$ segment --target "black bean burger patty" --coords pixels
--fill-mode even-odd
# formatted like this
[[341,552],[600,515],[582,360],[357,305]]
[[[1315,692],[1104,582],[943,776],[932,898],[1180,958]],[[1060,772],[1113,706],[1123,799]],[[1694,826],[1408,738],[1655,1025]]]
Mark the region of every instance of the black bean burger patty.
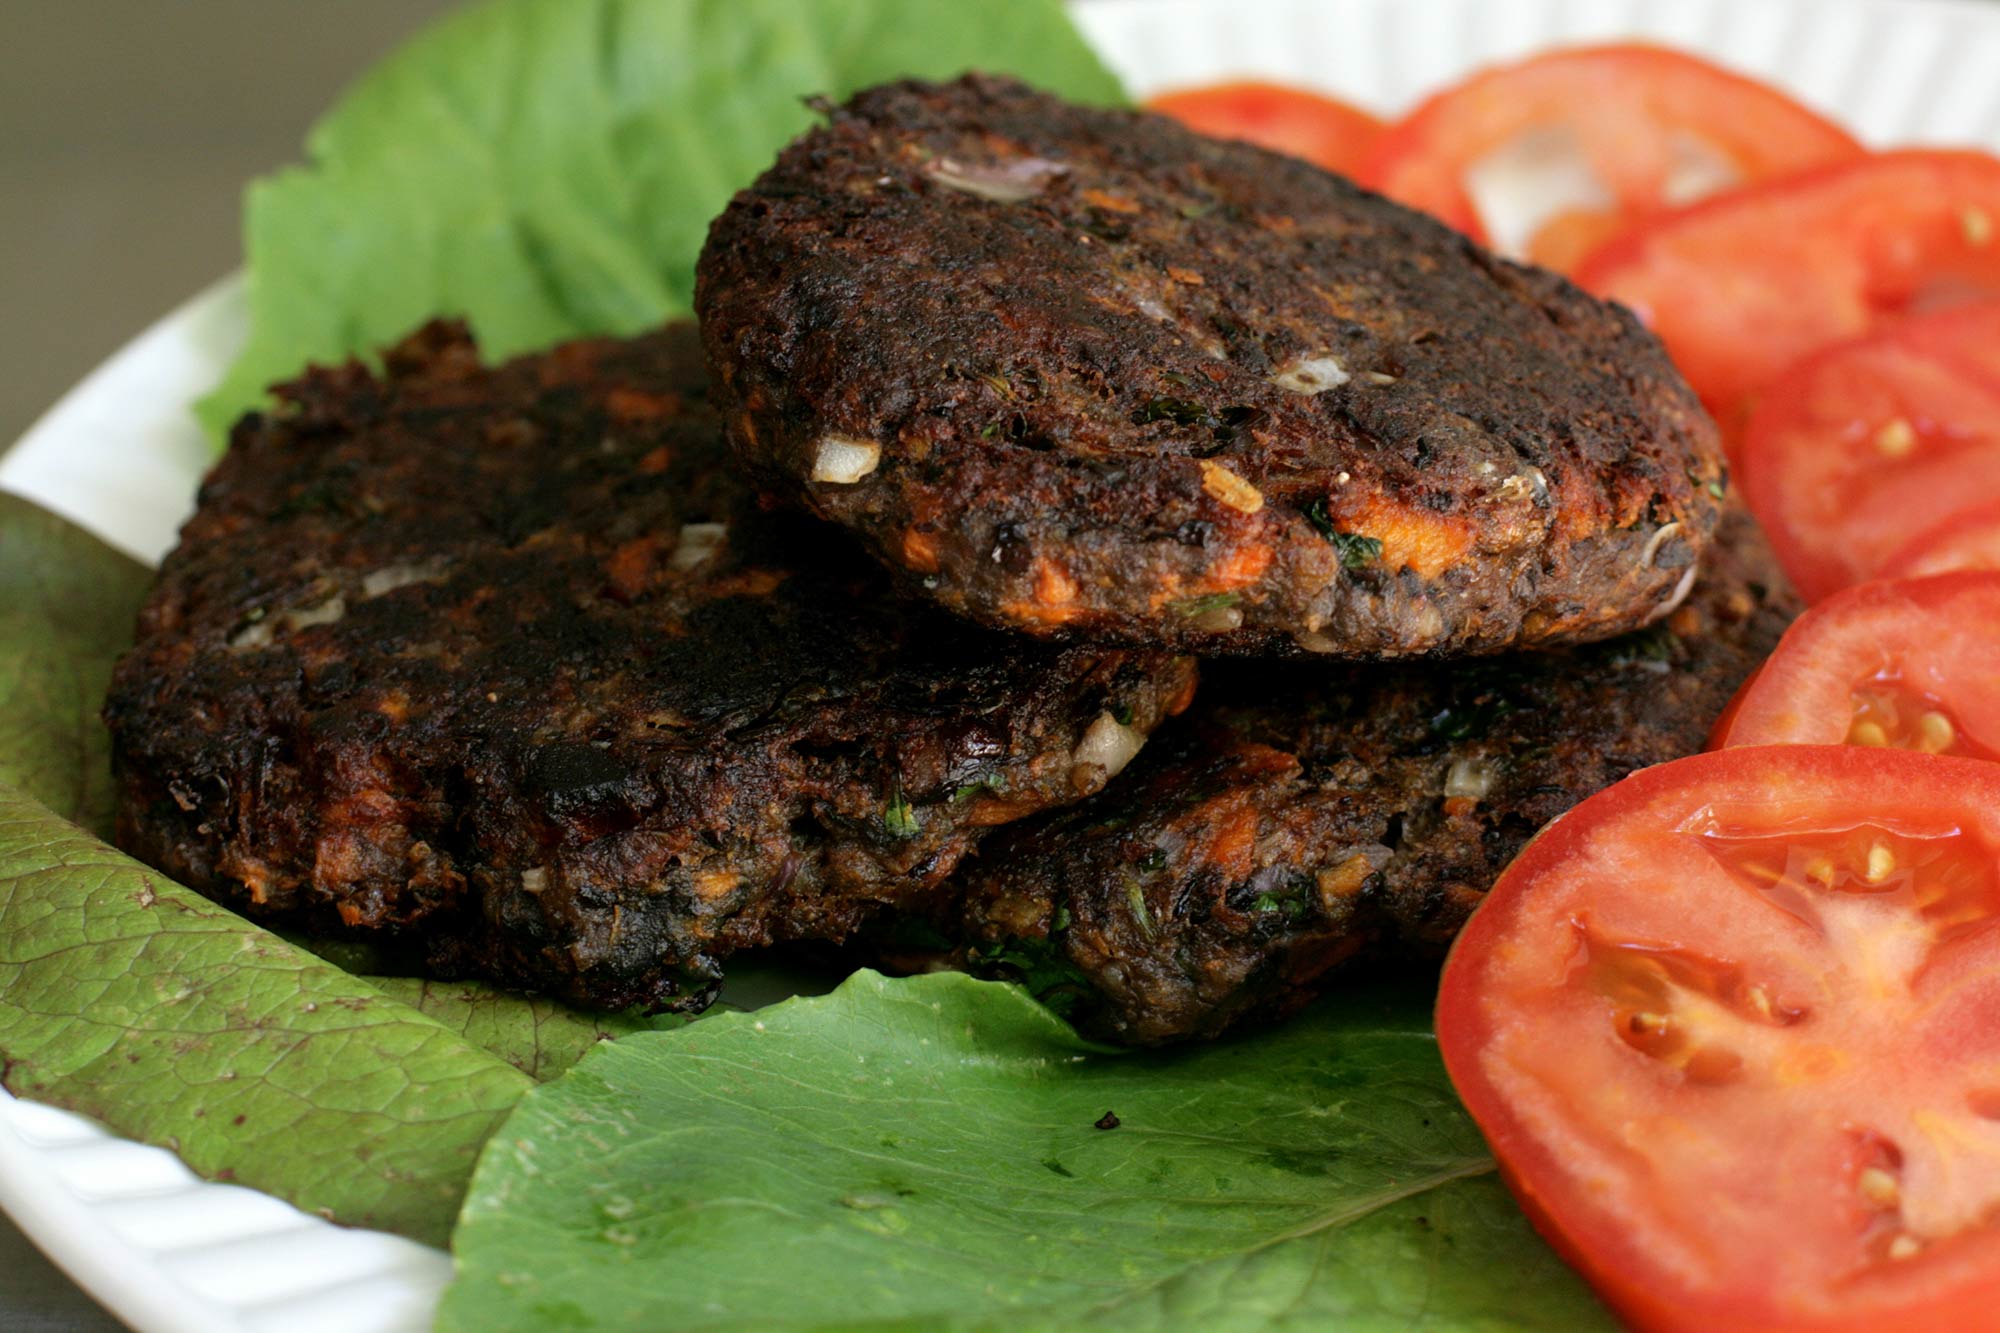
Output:
[[1192,690],[1192,663],[1155,652],[1022,645],[909,602],[836,532],[761,513],[729,470],[691,327],[633,340],[581,342],[487,370],[462,327],[435,324],[388,353],[382,377],[355,366],[314,370],[282,389],[283,410],[241,422],[143,610],[137,646],[119,664],[105,713],[114,738],[123,848],[257,918],[418,937],[437,974],[491,978],[599,1006],[702,1004],[714,991],[723,954],[776,939],[840,938],[873,911],[931,893],[983,829],[1092,792]]
[[1282,1014],[1311,998],[1338,964],[1365,957],[1440,956],[1495,878],[1539,829],[1582,799],[1639,768],[1698,751],[1732,693],[1766,655],[1798,607],[1751,519],[1730,513],[1692,597],[1663,624],[1591,647],[1457,662],[1313,672],[1297,666],[1212,668],[1191,713],[1093,801],[998,834],[962,872],[963,905],[936,930],[959,945],[951,964],[1026,982],[1096,1035],[1141,1045],[1215,1034],[1246,1016]]
[[699,268],[696,303],[733,443],[768,485],[859,533],[875,553],[952,610],[996,627],[1219,653],[1311,652],[1342,657],[1483,652],[1603,638],[1644,625],[1670,608],[1714,527],[1724,473],[1715,430],[1654,339],[1633,317],[1548,273],[1501,261],[1445,227],[1296,159],[1195,135],[1160,116],[1074,106],[1006,80],[972,76],[945,85],[901,82],[862,92],[793,145],[714,222]]

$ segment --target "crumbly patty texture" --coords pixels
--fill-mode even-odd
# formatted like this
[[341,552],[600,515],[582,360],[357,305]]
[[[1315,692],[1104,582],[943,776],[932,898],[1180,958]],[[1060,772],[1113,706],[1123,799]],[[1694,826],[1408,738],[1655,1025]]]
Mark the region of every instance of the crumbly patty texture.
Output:
[[1156,115],[1078,107],[1002,79],[971,76],[949,84],[893,83],[862,92],[786,150],[714,223],[698,271],[696,306],[733,444],[766,484],[857,532],[878,556],[955,613],[1037,635],[1164,645],[1204,653],[1314,653],[1346,657],[1483,652],[1611,637],[1667,611],[1712,532],[1724,483],[1717,433],[1652,336],[1630,315],[1551,274],[1501,261],[1442,225],[1290,157],[1195,135]]
[[1538,830],[1579,801],[1637,769],[1698,751],[1727,700],[1772,647],[1798,607],[1750,518],[1731,512],[1692,597],[1663,624],[1590,647],[1412,667],[1307,671],[1304,667],[1212,669],[1191,712],[1097,799],[998,835],[963,872],[963,905],[936,928],[957,945],[951,964],[1024,981],[1096,1035],[1142,1045],[1212,1035],[1247,1017],[1280,1015],[1311,999],[1348,960],[1440,956],[1499,873]]
[[438,974],[486,977],[596,1006],[699,1005],[714,993],[722,955],[776,939],[839,939],[876,910],[930,895],[984,828],[1093,792],[1192,691],[1193,664],[1160,653],[1013,642],[908,601],[837,533],[762,511],[730,471],[690,326],[628,341],[591,340],[486,369],[462,327],[435,324],[389,352],[381,376],[357,366],[315,370],[282,389],[283,409],[241,422],[142,612],[138,643],[119,665],[105,712],[114,737],[121,847],[257,918],[415,938]]

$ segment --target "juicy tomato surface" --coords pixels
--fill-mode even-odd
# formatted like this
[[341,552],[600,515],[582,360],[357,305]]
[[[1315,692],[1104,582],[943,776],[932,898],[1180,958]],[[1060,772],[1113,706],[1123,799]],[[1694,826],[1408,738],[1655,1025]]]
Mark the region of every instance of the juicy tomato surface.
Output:
[[1145,103],[1148,109],[1165,114],[1197,132],[1221,139],[1238,139],[1290,154],[1340,174],[1353,174],[1385,127],[1384,122],[1364,110],[1311,92],[1266,82],[1246,81],[1195,88],[1156,96]]
[[1777,377],[1759,398],[1738,440],[1738,482],[1794,582],[1810,601],[1876,573],[1911,542],[1968,505],[2000,500],[2000,302],[1989,301],[1911,318],[1875,334],[1823,349]]
[[1632,307],[1659,334],[1691,386],[1725,420],[1739,403],[1801,357],[1831,342],[1856,337],[1886,322],[1942,305],[2000,293],[2000,158],[1971,151],[1909,150],[1875,154],[1736,190],[1638,225],[1592,254],[1576,271],[1579,285]]
[[1644,770],[1583,803],[1548,828],[1502,876],[1455,944],[1444,972],[1436,1025],[1447,1069],[1530,1218],[1622,1317],[1648,1330],[1990,1328],[2000,1297],[2000,764],[1936,755],[1836,746],[1774,746],[1715,751]]
[[2000,572],[1961,572],[1932,578],[1864,583],[1845,590],[1811,608],[1791,626],[1763,667],[1739,694],[1712,737],[1715,748],[1783,744],[1839,744],[1910,749],[2000,761]]
[[1918,577],[1960,570],[2000,570],[2000,501],[1971,505],[1917,536],[1883,563],[1881,575],[1893,578]]
[[1423,209],[1482,241],[1491,239],[1473,197],[1472,174],[1504,150],[1536,136],[1540,148],[1580,157],[1596,186],[1594,197],[1546,222],[1527,245],[1529,259],[1565,270],[1611,235],[1632,223],[1722,188],[1857,156],[1862,149],[1845,130],[1774,89],[1687,54],[1643,44],[1558,50],[1475,74],[1426,100],[1381,138],[1361,170],[1363,181],[1406,204]]

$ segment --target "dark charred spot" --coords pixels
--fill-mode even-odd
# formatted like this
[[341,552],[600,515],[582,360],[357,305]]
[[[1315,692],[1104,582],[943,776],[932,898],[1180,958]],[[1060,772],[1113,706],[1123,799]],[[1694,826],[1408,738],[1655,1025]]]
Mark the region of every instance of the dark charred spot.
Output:
[[993,543],[988,557],[991,561],[1011,573],[1024,573],[1031,563],[1031,548],[1028,540],[1017,524],[1000,524],[996,529]]

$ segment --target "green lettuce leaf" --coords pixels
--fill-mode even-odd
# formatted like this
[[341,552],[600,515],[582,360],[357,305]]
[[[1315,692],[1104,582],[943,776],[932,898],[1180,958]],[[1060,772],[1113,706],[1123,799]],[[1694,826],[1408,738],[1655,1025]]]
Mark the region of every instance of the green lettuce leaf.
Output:
[[1280,1327],[1608,1328],[1602,1308],[1537,1238],[1496,1180],[1492,1159],[1447,1085],[1430,1030],[1427,996],[1411,991],[1350,996],[1278,1031],[1226,1044],[1165,1054],[1123,1054],[1088,1044],[1015,988],[947,974],[892,981],[863,971],[831,995],[605,1044],[523,1101],[484,1153],[454,1241],[460,1269],[439,1316],[441,1331],[630,1326],[699,1329],[910,1326],[1261,1329]]
[[89,1115],[121,1134],[171,1148],[200,1175],[256,1187],[342,1223],[388,1230],[439,1245],[445,1241],[480,1147],[533,1081],[517,1069],[412,1008],[137,864],[10,787],[0,784],[0,1069],[10,1092]]
[[643,1016],[635,1013],[611,1014],[582,1012],[546,998],[516,995],[476,982],[445,982],[413,977],[369,977],[369,982],[384,994],[412,1007],[541,1083],[565,1072],[595,1045],[636,1032],[676,1028],[692,1020],[684,1015]]
[[0,494],[0,780],[63,816],[99,833],[108,833],[112,801],[106,732],[98,716],[114,661],[131,641],[137,610],[151,576],[145,568],[74,525],[19,498]]
[[948,77],[969,68],[1015,73],[1085,102],[1119,102],[1122,91],[1076,32],[1058,0],[979,4],[894,0],[833,4],[802,0],[487,0],[439,23],[369,72],[312,131],[308,163],[256,184],[245,216],[251,340],[221,386],[199,408],[205,422],[218,430],[306,362],[369,352],[437,313],[466,315],[492,353],[509,354],[577,334],[630,332],[690,310],[693,266],[711,217],[812,119],[801,99],[904,76]]

